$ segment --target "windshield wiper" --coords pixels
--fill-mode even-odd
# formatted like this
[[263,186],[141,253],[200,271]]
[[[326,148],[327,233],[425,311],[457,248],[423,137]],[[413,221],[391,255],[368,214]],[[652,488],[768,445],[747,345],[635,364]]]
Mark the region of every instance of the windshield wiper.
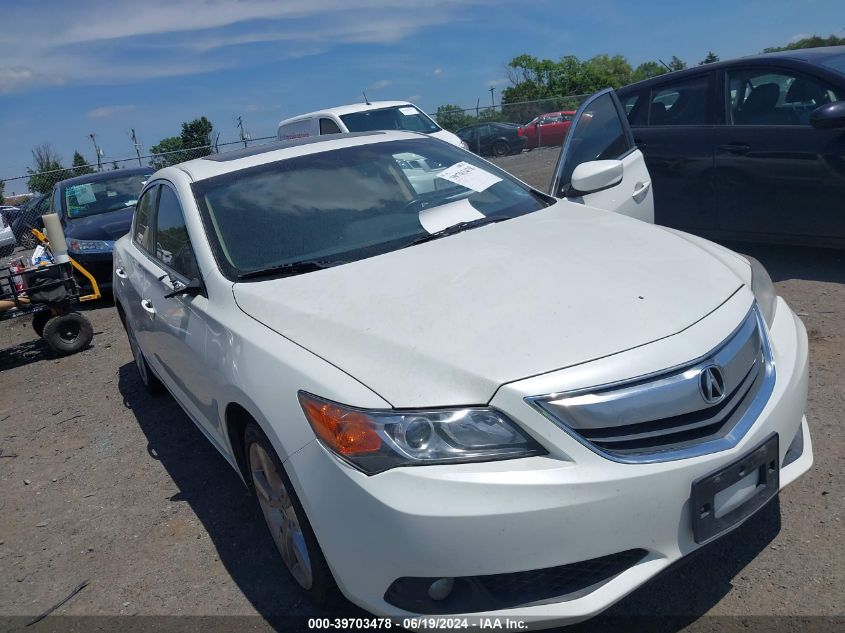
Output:
[[288,263],[250,271],[239,273],[236,279],[240,280],[268,276],[276,276],[283,277],[297,275],[327,268],[346,263],[342,261],[330,260],[304,260],[306,261]]
[[498,217],[488,217],[480,218],[475,220],[460,222],[445,228],[439,231],[419,237],[410,242],[407,246],[415,245],[462,232],[474,228],[511,219],[511,216],[500,216]]

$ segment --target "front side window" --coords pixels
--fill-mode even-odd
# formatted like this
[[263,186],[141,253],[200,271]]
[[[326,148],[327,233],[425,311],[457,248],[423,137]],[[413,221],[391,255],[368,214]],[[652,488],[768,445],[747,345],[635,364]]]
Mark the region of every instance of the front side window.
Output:
[[813,110],[822,105],[845,98],[845,93],[836,89],[817,79],[785,71],[773,70],[769,68],[736,70],[727,72],[727,105],[729,112],[728,122],[734,125],[809,125],[810,114]]
[[334,120],[327,118],[321,118],[319,122],[320,124],[320,135],[331,134],[336,134],[341,133],[340,128]]
[[143,250],[151,253],[152,233],[151,223],[158,193],[159,186],[156,185],[151,187],[144,193],[136,206],[133,222],[132,238],[136,245]]
[[618,111],[609,92],[598,97],[589,104],[581,116],[574,124],[574,129],[570,131],[569,145],[561,168],[558,195],[564,195],[569,186],[573,171],[578,164],[596,160],[619,159],[633,148],[626,134]]
[[670,85],[657,86],[651,90],[648,122],[649,126],[676,125],[704,125],[706,121],[706,111],[708,79],[708,75],[700,75],[695,77],[677,82]]
[[105,180],[97,180],[69,185],[64,188],[63,209],[69,219],[91,216],[132,207],[136,204],[140,192],[149,177],[145,173],[125,176],[118,176]]
[[414,106],[409,105],[405,106],[395,106],[347,114],[340,117],[344,124],[350,132],[364,132],[384,130],[403,130],[427,133],[437,132],[441,129],[429,117]]
[[506,219],[535,211],[550,203],[503,171],[464,151],[435,140],[419,139],[375,143],[305,155],[250,168],[195,183],[193,188],[209,241],[222,271],[231,279],[258,275],[287,265],[292,274],[310,271],[290,268],[298,264],[336,265],[412,246],[414,242],[457,222],[484,219]]
[[155,248],[154,256],[167,266],[188,279],[199,277],[199,273],[180,204],[174,191],[169,186],[162,186],[158,206],[158,212],[156,217]]

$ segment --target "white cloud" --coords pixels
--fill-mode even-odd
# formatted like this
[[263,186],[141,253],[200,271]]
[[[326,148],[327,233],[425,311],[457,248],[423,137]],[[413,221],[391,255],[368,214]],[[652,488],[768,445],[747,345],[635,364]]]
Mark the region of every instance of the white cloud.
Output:
[[389,80],[385,79],[380,80],[376,81],[371,85],[371,89],[376,90],[380,90],[389,86],[393,83]]
[[438,76],[442,74],[443,73],[443,69],[441,68],[437,68],[433,70],[432,73],[434,76]]
[[505,78],[500,78],[487,81],[485,84],[488,88],[492,87],[496,87],[510,83],[509,80]]
[[118,113],[131,111],[135,109],[135,105],[116,105],[110,106],[99,107],[91,110],[87,113],[90,118],[103,118],[111,116]]

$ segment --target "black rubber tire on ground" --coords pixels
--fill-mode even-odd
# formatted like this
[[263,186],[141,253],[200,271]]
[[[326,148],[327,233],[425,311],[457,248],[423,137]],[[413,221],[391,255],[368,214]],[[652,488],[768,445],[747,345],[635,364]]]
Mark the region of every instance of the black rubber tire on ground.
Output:
[[[291,574],[291,578],[313,603],[323,606],[336,605],[340,596],[340,592],[320,547],[309,521],[290,480],[274,449],[264,433],[255,422],[248,422],[244,435],[244,459],[247,466],[247,482],[258,503],[258,495],[255,490],[250,469],[250,448],[253,443],[258,443],[273,461],[291,501],[304,538],[311,563],[312,583],[310,589],[303,588]],[[285,564],[280,560],[280,567],[287,570]],[[271,526],[265,521],[269,530]]]
[[126,330],[128,339],[140,380],[146,392],[151,395],[159,395],[164,393],[166,389],[159,379],[148,365],[146,360],[136,341],[134,334],[127,325]]
[[39,337],[43,337],[45,325],[53,316],[52,312],[48,310],[42,310],[44,311],[37,312],[33,315],[32,326],[34,330]]
[[38,244],[38,242],[34,235],[30,231],[25,231],[18,240],[18,244],[23,248],[27,249],[31,249],[35,248]]
[[43,338],[51,349],[59,355],[66,355],[76,353],[89,345],[93,337],[93,327],[87,318],[76,312],[69,313],[52,317],[46,323],[43,330]]
[[14,251],[14,245],[8,245],[6,246],[0,247],[0,257],[5,257],[11,255]]
[[494,143],[492,147],[492,151],[495,156],[500,157],[505,156],[511,153],[511,149],[509,144],[505,141],[499,140]]

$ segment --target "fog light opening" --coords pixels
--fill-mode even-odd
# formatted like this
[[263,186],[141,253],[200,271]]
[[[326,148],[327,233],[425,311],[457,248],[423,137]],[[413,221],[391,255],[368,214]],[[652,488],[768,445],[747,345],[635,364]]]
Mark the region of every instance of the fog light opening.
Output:
[[428,594],[431,599],[437,601],[441,601],[447,598],[451,593],[454,587],[455,582],[455,578],[441,578],[434,581],[430,586],[428,590]]

